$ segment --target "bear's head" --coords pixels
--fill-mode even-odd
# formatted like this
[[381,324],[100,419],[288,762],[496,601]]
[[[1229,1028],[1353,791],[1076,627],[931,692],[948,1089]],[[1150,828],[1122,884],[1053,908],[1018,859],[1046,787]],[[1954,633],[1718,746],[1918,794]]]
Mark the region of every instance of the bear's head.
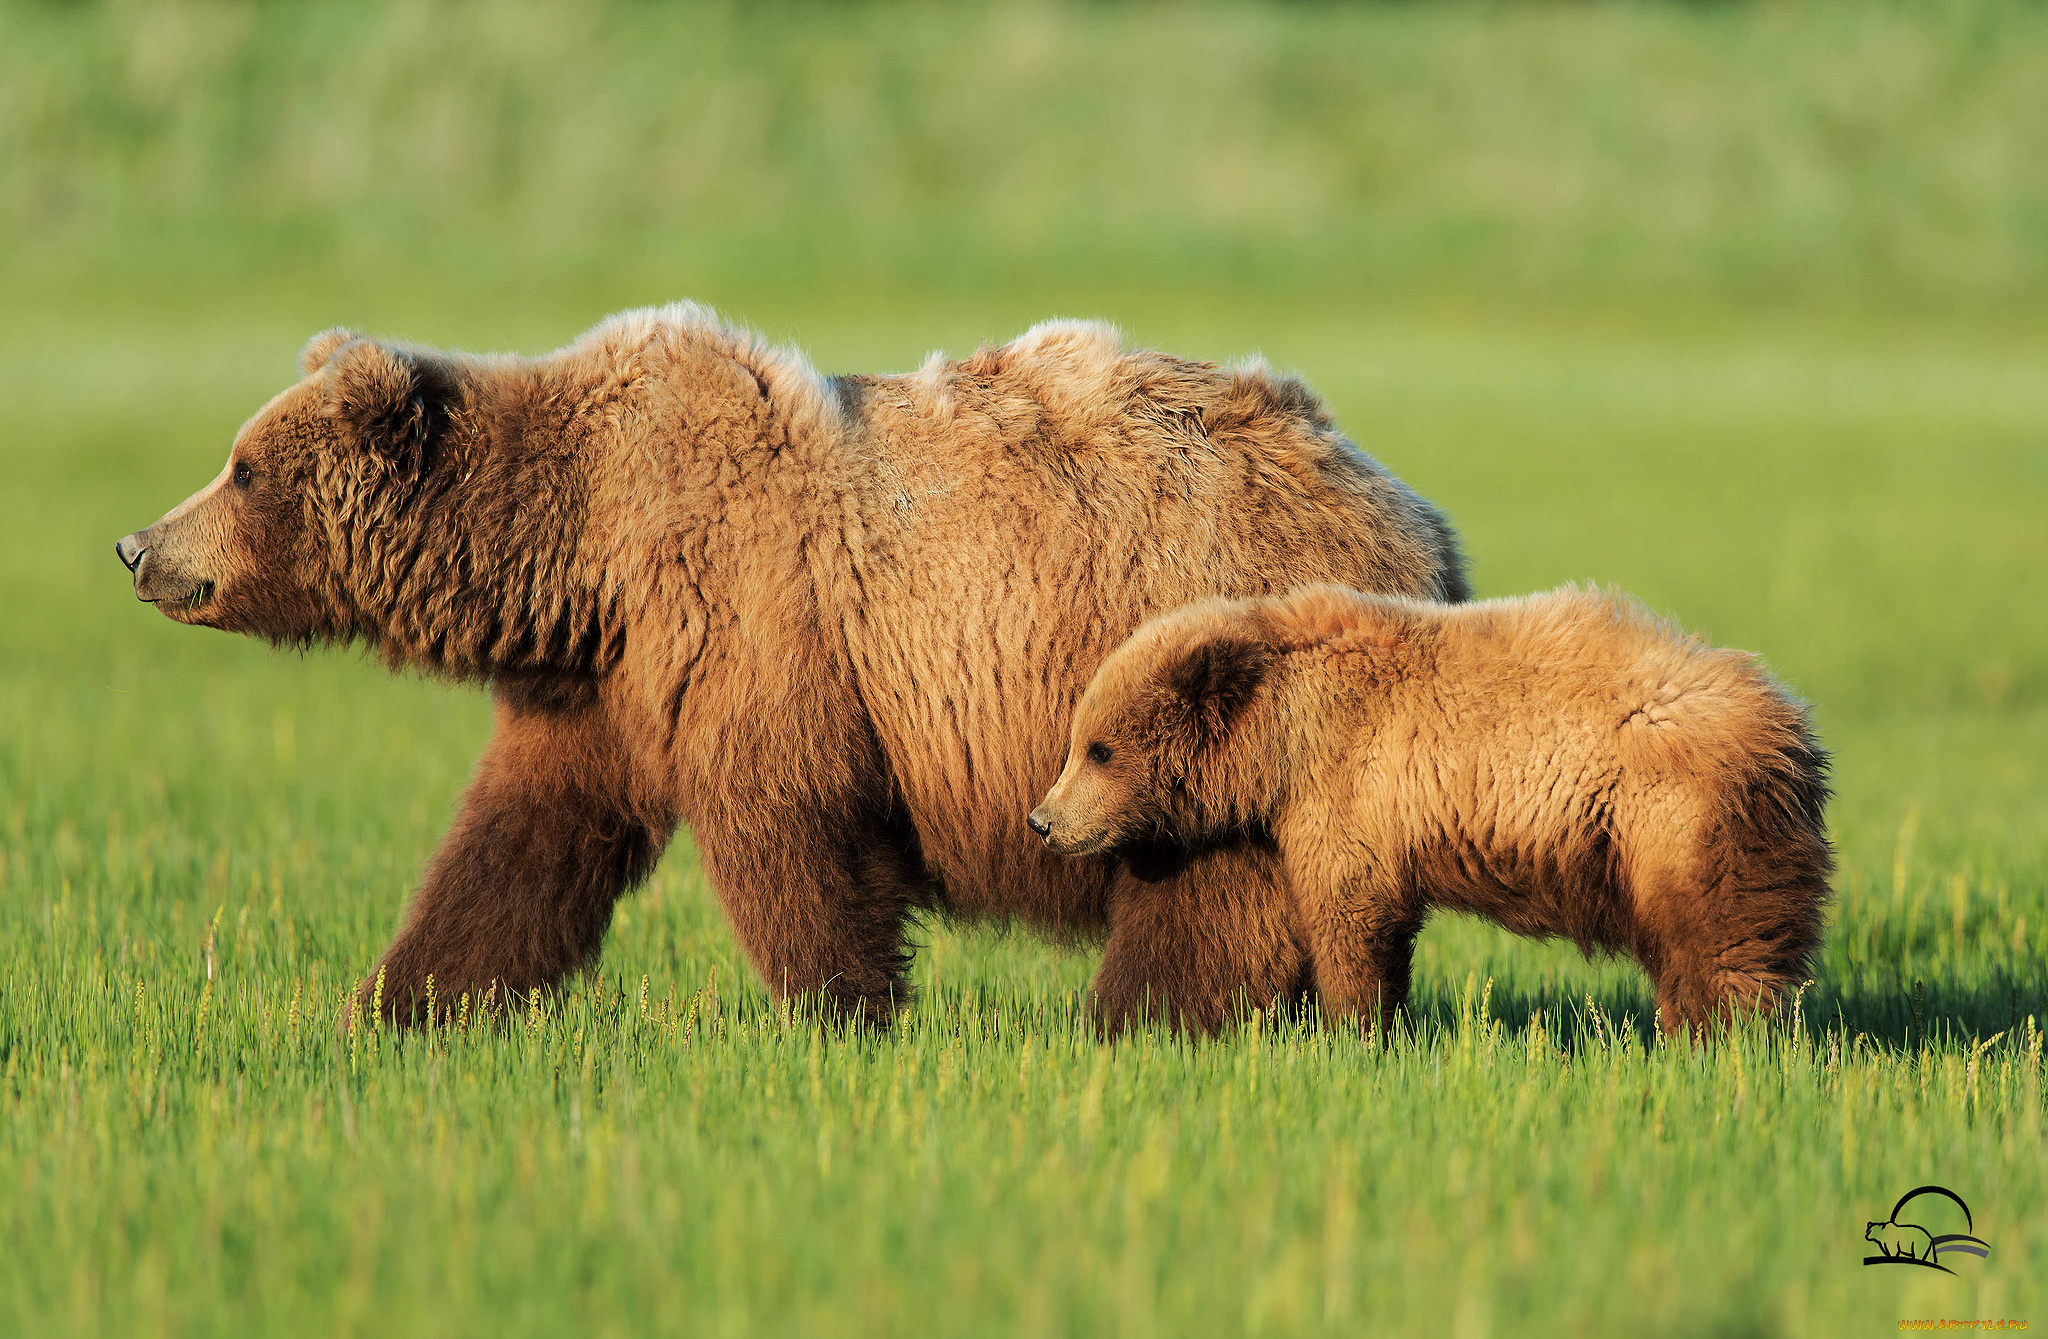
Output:
[[283,644],[348,639],[365,633],[348,571],[366,556],[359,541],[404,508],[427,466],[437,430],[455,396],[457,370],[445,359],[372,341],[338,328],[314,337],[300,357],[301,381],[272,399],[238,431],[226,465],[214,480],[149,527],[118,540],[116,553],[132,574],[136,595],[176,621],[263,636]]
[[1244,604],[1217,600],[1191,605],[1145,624],[1101,665],[1075,710],[1065,768],[1028,823],[1051,849],[1070,856],[1110,852],[1142,840],[1200,843],[1255,816],[1257,748],[1237,747],[1248,712],[1274,661],[1273,649]]

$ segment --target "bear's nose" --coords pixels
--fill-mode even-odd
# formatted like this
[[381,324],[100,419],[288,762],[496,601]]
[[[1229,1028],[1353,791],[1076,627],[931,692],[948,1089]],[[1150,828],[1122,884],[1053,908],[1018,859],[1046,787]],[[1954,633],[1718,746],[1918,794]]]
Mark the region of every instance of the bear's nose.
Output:
[[143,554],[146,550],[139,540],[139,534],[130,534],[117,541],[116,548],[117,556],[126,568],[132,573],[140,561]]
[[1037,812],[1033,812],[1027,818],[1027,823],[1034,833],[1043,838],[1049,835],[1051,828],[1051,823]]

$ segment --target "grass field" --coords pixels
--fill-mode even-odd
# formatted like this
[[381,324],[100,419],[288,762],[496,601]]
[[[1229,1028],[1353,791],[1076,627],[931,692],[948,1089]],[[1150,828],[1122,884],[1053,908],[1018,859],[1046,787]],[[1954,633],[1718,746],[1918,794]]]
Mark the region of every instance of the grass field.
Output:
[[[0,9],[0,278],[0,574],[0,1333],[165,1334],[1866,1334],[1918,1317],[2047,1320],[2048,726],[2048,249],[2039,7],[1943,6],[1202,11],[1148,46],[1145,11],[1040,9],[938,22],[886,55],[898,14],[723,16],[676,53],[682,86],[668,120],[627,114],[656,72],[646,10],[569,31],[552,65],[539,9],[485,43],[476,9],[351,21],[338,9]],[[1310,377],[1357,441],[1452,513],[1486,595],[1590,578],[1622,585],[1718,641],[1759,650],[1810,701],[1837,765],[1838,906],[1797,1026],[1700,1050],[1654,1042],[1640,972],[1452,918],[1429,926],[1417,961],[1418,1027],[1380,1052],[1312,1027],[1263,1021],[1208,1043],[1151,1034],[1103,1045],[1077,1022],[1093,957],[982,928],[928,927],[916,1011],[891,1034],[845,1037],[772,1012],[682,841],[617,920],[599,973],[536,1013],[409,1038],[335,1028],[343,992],[387,938],[489,727],[482,698],[331,652],[299,658],[166,622],[132,600],[110,546],[212,476],[237,423],[289,379],[297,345],[336,320],[436,344],[543,351],[616,306],[689,293],[805,345],[824,369],[900,369],[1058,313],[1116,318],[1139,342],[1217,358],[1257,351]],[[1236,157],[1177,156],[1150,121],[1151,176],[1079,153],[1111,108],[1095,81],[1134,70],[1120,97],[1208,85],[1232,52],[1317,57],[1296,93],[1240,75],[1264,120],[1202,122]],[[1929,1181],[1961,1192],[1993,1254],[1955,1271],[1862,1267],[1864,1225]],[[752,96],[778,128],[666,196],[591,146],[688,125]],[[515,127],[612,62],[632,74],[576,141],[530,131],[501,145],[461,118],[485,89]],[[954,120],[901,110],[942,92],[956,121],[1007,124],[1048,89],[1066,110],[1018,139],[1013,171],[976,173]],[[664,232],[663,211],[782,191],[742,226]],[[1422,172],[1427,142],[1331,175],[1373,126],[1438,136],[1448,168]],[[578,162],[625,203],[602,217],[540,178]],[[394,187],[367,174],[415,122],[438,136]],[[1521,144],[1556,167],[1551,194],[1487,167]],[[833,155],[881,145],[875,182],[824,172]],[[874,108],[835,146],[816,131],[837,105]],[[1146,245],[1187,181],[1221,184]],[[1405,72],[1384,95],[1345,92],[1357,69]],[[332,139],[303,130],[312,95],[336,102]],[[445,57],[445,109],[407,79]],[[1105,260],[1082,255],[1089,207],[1102,210]],[[1316,273],[1350,247],[1362,257],[1320,291]]]

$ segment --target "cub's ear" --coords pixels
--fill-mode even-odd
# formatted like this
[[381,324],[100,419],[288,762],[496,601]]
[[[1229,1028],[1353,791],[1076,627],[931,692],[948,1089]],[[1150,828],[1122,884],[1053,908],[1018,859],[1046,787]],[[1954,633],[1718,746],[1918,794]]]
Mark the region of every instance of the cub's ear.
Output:
[[343,327],[335,327],[314,336],[303,349],[299,358],[299,367],[302,377],[310,376],[324,366],[338,349],[361,338],[357,333]]
[[1165,668],[1165,685],[1184,705],[1203,738],[1220,738],[1260,683],[1270,665],[1271,653],[1262,642],[1238,633],[1220,633],[1197,640]]
[[434,368],[417,354],[367,339],[355,338],[333,350],[326,362],[326,413],[345,424],[366,449],[385,460],[402,479],[415,479],[424,467],[432,431],[443,398]]

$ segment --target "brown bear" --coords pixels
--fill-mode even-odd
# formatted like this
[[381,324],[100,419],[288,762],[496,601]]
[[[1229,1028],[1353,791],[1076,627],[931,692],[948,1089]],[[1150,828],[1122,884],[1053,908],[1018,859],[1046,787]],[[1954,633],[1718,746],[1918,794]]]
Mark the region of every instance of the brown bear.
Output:
[[1098,856],[1144,841],[1274,846],[1293,888],[1320,1005],[1339,1017],[1389,1016],[1406,1002],[1414,937],[1432,908],[1475,913],[1517,933],[1633,953],[1656,981],[1662,1025],[1701,1028],[1741,1007],[1769,1007],[1803,976],[1820,934],[1833,860],[1823,830],[1826,760],[1802,709],[1745,653],[1707,649],[1621,597],[1576,589],[1450,607],[1317,584],[1280,598],[1201,601],[1148,622],[1103,663],[1073,714],[1066,766],[1029,823],[1054,851]]
[[1046,323],[1009,344],[898,376],[821,376],[804,360],[687,304],[614,316],[556,354],[530,360],[442,353],[328,331],[304,350],[299,380],[246,423],[214,483],[118,548],[139,596],[175,620],[303,644],[363,642],[399,666],[490,684],[496,731],[381,969],[393,1017],[413,1017],[432,973],[437,996],[546,987],[595,957],[618,900],[687,821],[738,939],[777,998],[813,993],[872,1022],[905,1002],[906,920],[923,914],[1020,920],[1067,939],[1107,936],[1094,1004],[1112,1026],[1158,999],[1212,1028],[1236,998],[1291,995],[1305,972],[1277,862],[1261,850],[1157,850],[1135,867],[1060,861],[1027,835],[1022,815],[1059,769],[1062,742],[1044,723],[1066,718],[1100,659],[1146,617],[1206,594],[1260,595],[1319,579],[1451,601],[1468,593],[1453,535],[1438,512],[1351,445],[1305,385],[1252,364],[1232,369],[1124,347],[1102,324]]

